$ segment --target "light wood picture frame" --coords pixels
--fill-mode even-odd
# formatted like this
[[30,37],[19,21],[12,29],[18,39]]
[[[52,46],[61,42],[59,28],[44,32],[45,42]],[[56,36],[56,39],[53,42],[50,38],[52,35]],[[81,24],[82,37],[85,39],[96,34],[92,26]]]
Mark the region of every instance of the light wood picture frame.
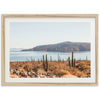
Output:
[[[98,85],[98,14],[2,14],[2,85],[5,86],[25,86],[42,85],[78,85]],[[22,77],[18,77],[17,79],[17,75],[15,78],[13,78],[9,76],[10,64],[11,66],[10,60],[11,60],[9,56],[10,56],[10,52],[9,49],[10,49],[9,45],[11,46],[12,38],[11,37],[11,27],[13,31],[18,30],[18,28],[14,30],[13,28],[17,27],[17,25],[12,24],[12,26],[9,24],[11,23],[15,23],[13,22],[20,23],[20,21],[23,27],[23,23],[25,24],[31,22],[29,23],[33,22],[34,23],[35,21],[35,26],[37,22],[41,24],[38,24],[38,27],[44,25],[45,27],[44,22],[48,23],[46,22],[53,24],[50,26],[49,24],[47,28],[53,26],[54,28],[48,31],[54,32],[52,31],[51,30],[55,28],[53,25],[56,25],[58,21],[60,23],[59,26],[63,29],[62,27],[66,27],[65,26],[65,24],[62,24],[62,26],[61,25],[62,21],[64,23],[77,22],[75,23],[83,22],[83,23],[87,22],[90,23],[90,29],[94,31],[95,32],[90,33],[91,38],[87,36],[90,40],[90,50],[92,53],[89,53],[94,55],[90,56],[89,62],[90,61],[89,65],[90,75],[87,79],[87,77],[84,76],[85,75],[83,72],[84,72],[84,68],[82,71],[82,75],[83,74],[84,77],[80,77],[80,79],[77,75],[77,78],[71,77],[73,78],[64,77],[58,78],[57,76],[57,79],[53,78],[50,80],[46,77],[47,78],[34,78],[34,82],[33,80],[31,83],[32,77],[30,81],[29,79],[28,81],[26,77],[24,81],[24,78]],[[85,30],[85,26],[87,29],[88,27],[87,23],[85,24],[84,25],[84,29],[82,30]],[[74,50],[73,48],[71,55],[73,55]],[[35,30],[39,30],[40,28],[38,29],[36,26]],[[28,48],[28,49],[22,50],[27,51],[30,49]],[[75,69],[77,64],[77,61],[79,60],[76,60],[76,62]],[[72,60],[70,60],[70,63],[72,64]],[[47,62],[42,59],[45,63],[46,64],[46,63]],[[71,69],[73,67],[72,65],[71,64]],[[74,70],[79,70],[78,68]],[[48,62],[47,64],[51,62],[47,61]],[[54,23],[52,22],[56,22],[56,24]],[[76,24],[73,26],[77,26]],[[14,66],[13,62],[12,65],[13,66]],[[92,49],[94,50],[91,51],[91,49]],[[19,60],[18,58],[16,61]],[[23,28],[22,32],[24,30]],[[16,34],[18,33],[16,32],[15,32]],[[63,72],[66,73],[68,73],[67,72]],[[65,61],[64,59],[63,62]],[[68,82],[66,81],[69,80]],[[42,22],[41,20],[42,18]],[[47,38],[46,36],[45,38]],[[56,36],[55,38],[57,38]],[[17,37],[16,39],[18,39]],[[83,59],[82,61],[84,61]],[[48,65],[44,65],[46,66]],[[67,69],[65,70],[67,71]],[[86,80],[84,79],[86,78]],[[27,23],[24,23],[25,22]],[[66,28],[65,29],[66,31]],[[33,33],[34,35],[34,32]],[[14,42],[14,39],[13,40]],[[7,44],[8,43],[10,44]],[[19,62],[20,64],[20,61]],[[7,79],[8,78],[10,79]],[[38,80],[39,79],[41,80]],[[76,80],[78,81],[75,81]]]

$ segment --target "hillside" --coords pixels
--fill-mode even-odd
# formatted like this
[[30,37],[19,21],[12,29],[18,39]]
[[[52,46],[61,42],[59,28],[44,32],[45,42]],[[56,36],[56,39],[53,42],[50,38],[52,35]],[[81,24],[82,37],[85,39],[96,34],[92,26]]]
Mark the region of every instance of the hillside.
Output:
[[36,47],[29,49],[25,49],[21,51],[47,51],[60,52],[65,52],[78,51],[90,51],[90,43],[80,42],[64,42],[55,44],[44,45],[36,46]]

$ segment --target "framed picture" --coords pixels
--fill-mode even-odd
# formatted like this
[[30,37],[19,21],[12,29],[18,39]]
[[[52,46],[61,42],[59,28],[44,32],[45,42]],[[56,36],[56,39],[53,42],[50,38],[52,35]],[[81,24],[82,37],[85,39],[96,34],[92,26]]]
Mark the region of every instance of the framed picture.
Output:
[[98,81],[98,48],[98,15],[96,14],[45,14],[41,15],[15,14],[7,14],[2,15],[2,85],[23,85],[21,86],[28,85],[97,85]]

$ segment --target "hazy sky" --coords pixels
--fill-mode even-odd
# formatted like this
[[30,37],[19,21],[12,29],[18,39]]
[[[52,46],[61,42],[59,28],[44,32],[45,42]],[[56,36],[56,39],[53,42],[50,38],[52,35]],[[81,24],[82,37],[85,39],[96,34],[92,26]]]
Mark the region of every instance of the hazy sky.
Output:
[[30,48],[34,47],[38,45],[51,44],[67,41],[78,42],[90,42],[90,34],[91,30],[90,26],[90,22],[11,22],[10,25],[10,47],[13,48]]

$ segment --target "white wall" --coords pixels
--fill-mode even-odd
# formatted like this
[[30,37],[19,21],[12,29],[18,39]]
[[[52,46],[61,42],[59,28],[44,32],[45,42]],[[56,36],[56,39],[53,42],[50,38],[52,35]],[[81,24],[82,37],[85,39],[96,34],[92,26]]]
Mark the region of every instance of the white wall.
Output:
[[[0,0],[0,14],[85,14],[100,14],[100,5],[99,0]],[[0,83],[0,100],[31,100],[29,99],[38,100],[53,100],[51,99],[60,100],[90,100],[94,99],[96,100],[100,100],[100,86],[29,86],[25,87],[19,86],[1,86],[1,81]],[[1,80],[1,74],[0,76],[0,82]],[[1,33],[0,35],[0,40],[1,38]],[[1,40],[0,42],[0,47],[1,45]],[[1,57],[0,59],[0,64],[1,62]],[[0,68],[0,73],[1,71],[1,66]],[[1,26],[0,27],[0,32],[1,30]],[[1,24],[1,21],[0,23]]]

